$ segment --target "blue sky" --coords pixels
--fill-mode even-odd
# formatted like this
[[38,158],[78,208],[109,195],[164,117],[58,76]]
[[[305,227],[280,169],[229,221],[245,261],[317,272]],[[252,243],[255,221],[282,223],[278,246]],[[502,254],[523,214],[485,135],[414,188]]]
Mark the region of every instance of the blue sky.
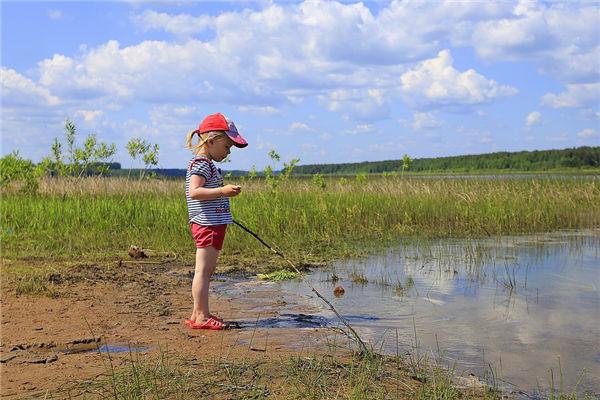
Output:
[[413,158],[600,145],[600,6],[598,2],[517,1],[487,2],[443,1],[348,2],[324,1],[284,2],[261,1],[227,2],[168,1],[158,2],[1,2],[2,156],[18,149],[22,156],[37,161],[50,154],[52,139],[64,136],[64,120],[71,119],[78,127],[80,139],[93,132],[103,141],[117,144],[119,151],[114,159],[126,167],[135,166],[125,152],[125,143],[136,136],[160,145],[160,167],[183,168],[191,155],[184,147],[185,134],[196,127],[204,116],[219,111],[231,117],[250,144],[246,149],[234,150],[226,169],[262,168],[271,163],[267,153],[274,148],[285,161],[298,157],[301,164],[353,162],[398,159],[407,154]]

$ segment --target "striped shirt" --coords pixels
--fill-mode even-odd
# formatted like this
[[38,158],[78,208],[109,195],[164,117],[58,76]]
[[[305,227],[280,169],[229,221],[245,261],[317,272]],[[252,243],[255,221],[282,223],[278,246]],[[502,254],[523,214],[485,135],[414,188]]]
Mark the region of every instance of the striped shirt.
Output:
[[195,223],[205,226],[210,226],[226,224],[232,224],[233,222],[230,210],[229,198],[224,196],[209,200],[196,200],[191,198],[189,193],[190,179],[192,175],[199,175],[205,179],[204,188],[217,188],[223,186],[223,178],[220,172],[211,160],[205,157],[196,157],[189,161],[186,176],[186,181],[185,185],[187,206],[188,209],[189,223]]

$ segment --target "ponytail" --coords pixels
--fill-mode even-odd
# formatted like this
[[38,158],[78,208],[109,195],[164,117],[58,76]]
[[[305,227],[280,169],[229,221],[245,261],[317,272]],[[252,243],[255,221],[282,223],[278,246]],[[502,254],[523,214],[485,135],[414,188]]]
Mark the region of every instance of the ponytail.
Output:
[[[191,150],[195,154],[199,154],[202,150],[207,142],[211,139],[216,139],[222,136],[226,136],[223,131],[212,131],[201,133],[196,129],[189,132],[186,136],[186,147]],[[193,142],[193,137],[196,133],[199,137],[199,141],[195,144]]]
[[186,147],[196,154],[199,149],[197,148],[199,144],[194,145],[193,142],[193,138],[194,134],[198,133],[199,136],[199,134],[197,129],[190,131],[186,136]]

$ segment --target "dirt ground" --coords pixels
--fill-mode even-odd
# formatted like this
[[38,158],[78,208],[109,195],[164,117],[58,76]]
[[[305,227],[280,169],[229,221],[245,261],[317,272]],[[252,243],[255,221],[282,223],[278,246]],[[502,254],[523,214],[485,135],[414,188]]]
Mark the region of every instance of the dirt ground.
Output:
[[[0,344],[1,394],[3,398],[16,398],[43,397],[44,392],[57,390],[76,381],[93,379],[107,374],[107,355],[93,350],[106,345],[140,350],[144,354],[175,353],[200,362],[208,357],[270,357],[323,346],[332,332],[330,328],[262,326],[255,322],[266,318],[276,321],[281,315],[281,309],[302,311],[306,305],[290,303],[290,298],[283,299],[280,294],[266,290],[259,296],[245,296],[243,286],[234,291],[237,295],[224,295],[218,291],[219,284],[224,285],[217,277],[211,285],[211,311],[230,321],[238,322],[237,328],[221,331],[192,330],[184,326],[183,321],[189,317],[191,309],[191,281],[193,266],[175,262],[148,264],[124,262],[108,266],[88,265],[73,266],[49,277],[58,294],[54,298],[43,295],[16,294],[16,280],[3,274],[1,298],[1,340]],[[110,362],[117,367],[125,363],[130,355],[129,351],[110,353]],[[2,270],[7,271],[12,266],[5,264]]]

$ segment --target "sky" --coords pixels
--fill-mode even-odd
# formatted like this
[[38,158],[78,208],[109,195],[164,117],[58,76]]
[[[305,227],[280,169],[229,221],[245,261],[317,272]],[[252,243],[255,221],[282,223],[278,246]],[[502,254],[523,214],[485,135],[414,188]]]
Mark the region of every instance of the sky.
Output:
[[267,154],[276,149],[284,162],[298,158],[301,164],[356,162],[399,159],[405,154],[417,158],[509,151],[556,149],[581,146],[600,146],[600,3],[596,1],[438,1],[320,1],[286,2],[264,1],[213,2],[190,1],[34,2],[1,1],[1,155],[18,150],[21,156],[37,162],[50,155],[53,138],[64,139],[64,124],[67,119],[76,123],[80,143],[92,132],[102,141],[116,144],[118,151],[114,158],[125,168],[141,166],[127,155],[125,144],[135,137],[159,144],[159,168],[184,168],[192,154],[185,147],[185,137],[208,114],[220,112],[232,119],[250,146],[233,150],[225,169],[278,167]]

